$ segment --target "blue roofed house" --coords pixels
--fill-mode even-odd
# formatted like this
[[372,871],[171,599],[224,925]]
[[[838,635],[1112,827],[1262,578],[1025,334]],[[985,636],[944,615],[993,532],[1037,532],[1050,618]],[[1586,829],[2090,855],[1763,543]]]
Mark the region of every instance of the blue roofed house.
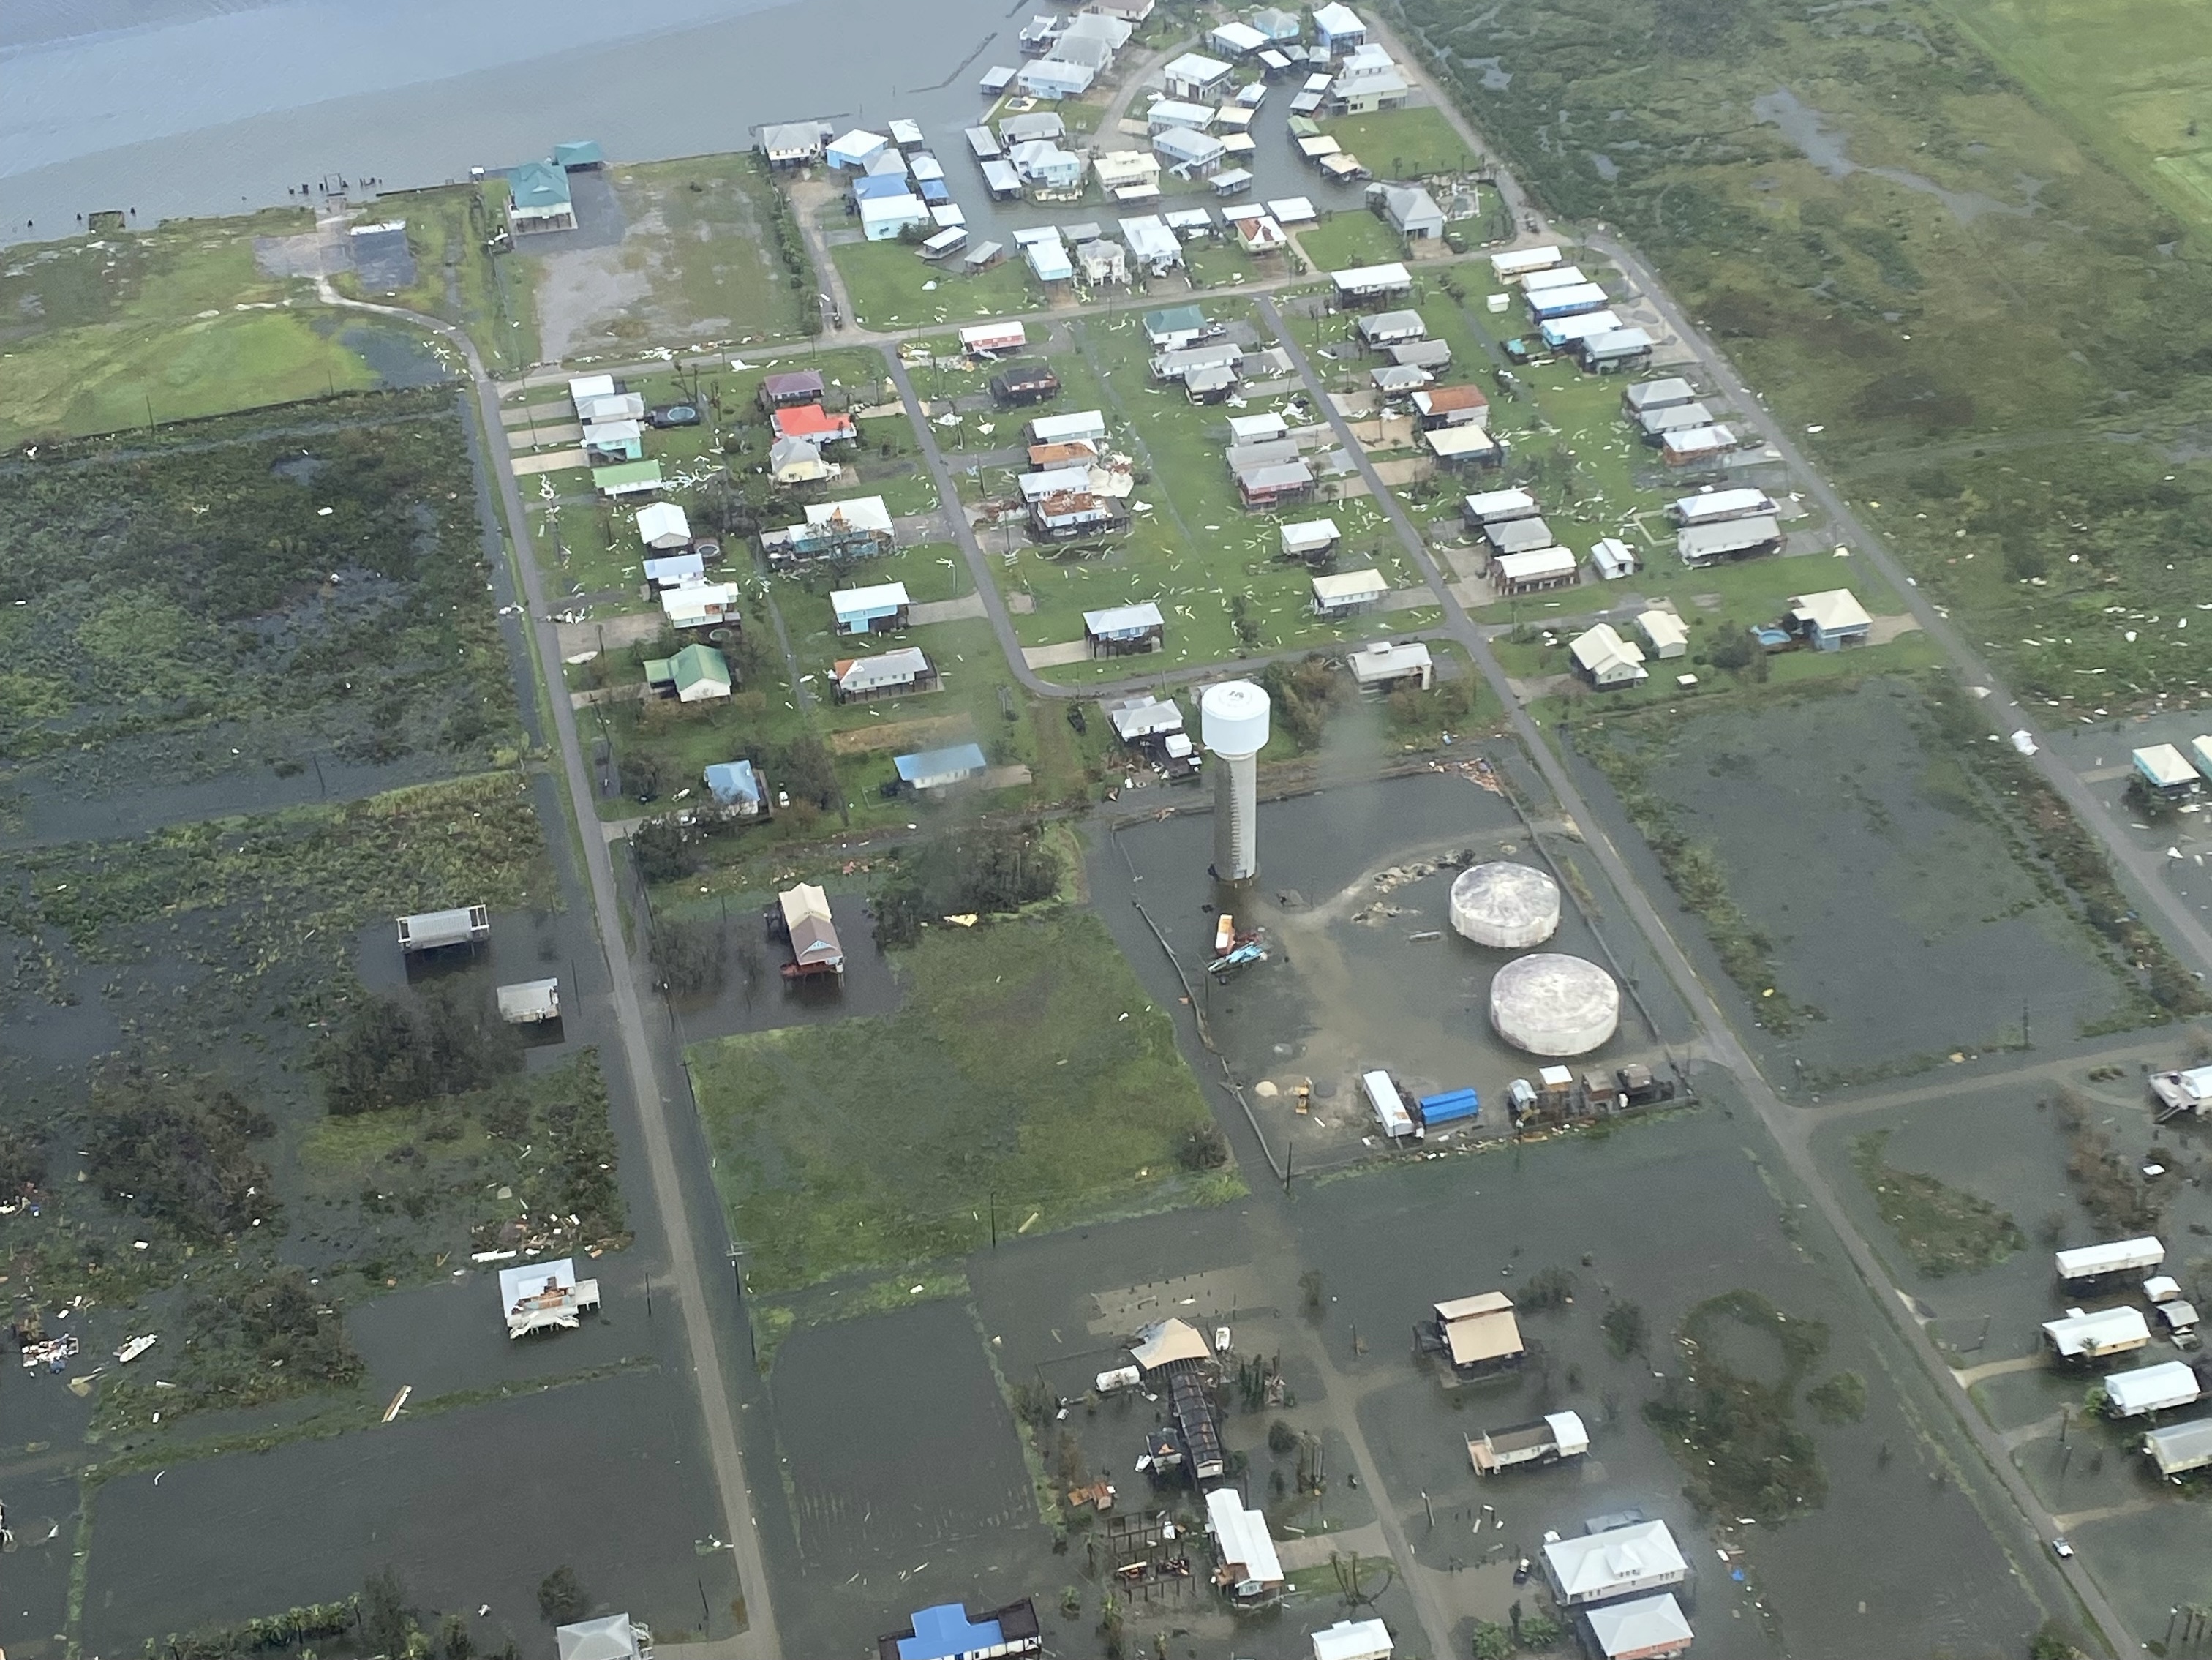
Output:
[[910,620],[910,600],[902,581],[836,591],[830,595],[836,632],[843,635],[889,632],[907,626]]
[[980,745],[971,742],[932,751],[899,756],[894,758],[899,783],[908,793],[921,793],[945,789],[981,779],[988,765]]
[[510,187],[509,221],[513,232],[518,235],[538,232],[574,229],[576,222],[567,171],[550,161],[530,161],[507,170]]
[[961,1603],[940,1604],[915,1612],[905,1631],[885,1635],[878,1639],[878,1660],[1001,1660],[1002,1657],[1030,1657],[1042,1653],[1041,1630],[1031,1598],[971,1617]]
[[765,804],[763,786],[750,759],[742,759],[710,765],[704,769],[703,780],[716,805],[743,817],[758,817]]

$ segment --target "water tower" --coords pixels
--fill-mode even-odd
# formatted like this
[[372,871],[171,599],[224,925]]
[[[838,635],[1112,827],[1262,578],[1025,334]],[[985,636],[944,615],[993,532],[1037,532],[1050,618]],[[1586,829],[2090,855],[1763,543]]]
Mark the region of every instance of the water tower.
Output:
[[1269,739],[1271,704],[1262,688],[1248,681],[1230,681],[1209,687],[1200,698],[1201,739],[1217,765],[1216,784],[1214,875],[1224,882],[1243,882],[1257,875],[1256,816],[1256,757]]

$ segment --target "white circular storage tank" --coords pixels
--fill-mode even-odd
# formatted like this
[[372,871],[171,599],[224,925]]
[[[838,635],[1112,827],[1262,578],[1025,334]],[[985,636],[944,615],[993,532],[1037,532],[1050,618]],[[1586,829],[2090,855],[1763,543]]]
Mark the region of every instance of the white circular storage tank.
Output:
[[1264,689],[1247,680],[1216,684],[1203,693],[1200,702],[1202,742],[1206,749],[1219,756],[1255,756],[1267,743],[1270,732],[1271,702]]
[[1462,871],[1451,885],[1449,916],[1454,931],[1480,946],[1523,950],[1540,943],[1554,933],[1561,916],[1559,886],[1547,873],[1528,866],[1506,860],[1478,864]]
[[1604,1043],[1618,1028],[1620,999],[1618,987],[1607,970],[1583,958],[1559,953],[1534,953],[1510,962],[1494,976],[1490,991],[1490,1018],[1498,1034],[1516,1048],[1536,1055],[1558,1058],[1582,1055]]

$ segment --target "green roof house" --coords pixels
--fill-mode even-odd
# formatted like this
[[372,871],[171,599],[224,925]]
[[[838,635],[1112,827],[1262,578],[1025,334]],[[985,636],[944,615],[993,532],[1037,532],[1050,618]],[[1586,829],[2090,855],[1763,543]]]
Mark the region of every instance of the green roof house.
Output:
[[604,495],[615,497],[654,491],[661,488],[663,483],[659,459],[641,459],[592,467],[592,475],[594,488]]
[[598,141],[580,140],[558,143],[555,146],[552,161],[564,171],[599,167],[604,165],[605,156]]
[[510,224],[516,235],[536,232],[573,229],[577,226],[567,172],[551,161],[531,161],[507,170],[511,189]]
[[726,660],[720,650],[697,643],[686,647],[668,659],[647,660],[644,665],[647,688],[663,696],[673,696],[678,702],[690,703],[730,696],[733,678]]

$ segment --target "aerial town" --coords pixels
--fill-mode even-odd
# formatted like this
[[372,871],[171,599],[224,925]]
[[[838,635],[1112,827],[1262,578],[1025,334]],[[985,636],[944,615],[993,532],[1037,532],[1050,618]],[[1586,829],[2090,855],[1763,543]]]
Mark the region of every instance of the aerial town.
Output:
[[1845,12],[1781,5],[1058,0],[848,8],[693,0],[640,17],[232,5],[26,6],[8,52],[17,149],[0,190],[0,1660],[1511,1659],[2109,1660],[2212,1645],[2212,703],[2191,639],[2211,630],[2212,135],[2194,10],[1877,0]]

